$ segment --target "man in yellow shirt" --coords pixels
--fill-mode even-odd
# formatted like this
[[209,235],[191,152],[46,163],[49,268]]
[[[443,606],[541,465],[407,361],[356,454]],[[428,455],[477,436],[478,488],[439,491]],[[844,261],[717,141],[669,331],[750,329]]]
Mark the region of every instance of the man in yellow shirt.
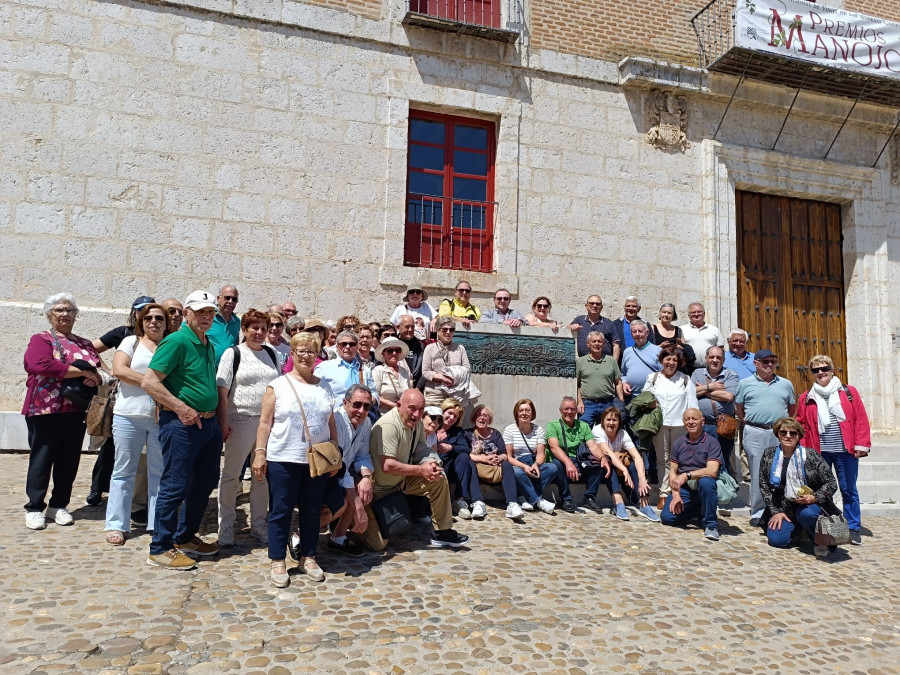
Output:
[[478,321],[481,317],[481,312],[478,307],[470,303],[470,298],[472,290],[470,283],[463,281],[459,281],[456,286],[455,291],[455,297],[451,299],[445,299],[440,304],[438,312],[438,316],[449,316],[467,328],[473,323]]

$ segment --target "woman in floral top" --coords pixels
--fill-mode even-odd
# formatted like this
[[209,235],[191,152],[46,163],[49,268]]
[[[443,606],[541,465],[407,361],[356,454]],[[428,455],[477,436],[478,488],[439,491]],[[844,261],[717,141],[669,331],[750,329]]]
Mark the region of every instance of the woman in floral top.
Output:
[[45,498],[52,475],[54,485],[46,515],[61,525],[72,525],[73,519],[66,509],[71,497],[72,486],[77,473],[85,431],[86,409],[60,395],[63,379],[82,378],[87,387],[98,387],[102,380],[99,370],[100,358],[90,340],[75,335],[72,331],[79,310],[73,297],[65,292],[46,298],[43,311],[50,324],[50,329],[32,336],[24,356],[24,367],[27,373],[27,391],[22,412],[26,419],[30,449],[30,455],[26,483],[26,526],[36,530],[45,529]]

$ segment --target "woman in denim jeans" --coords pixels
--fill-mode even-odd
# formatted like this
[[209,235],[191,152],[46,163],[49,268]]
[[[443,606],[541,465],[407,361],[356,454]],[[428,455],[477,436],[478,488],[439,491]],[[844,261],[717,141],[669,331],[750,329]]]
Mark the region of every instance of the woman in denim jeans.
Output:
[[543,499],[541,495],[548,484],[556,479],[557,470],[554,464],[545,462],[545,430],[533,422],[537,412],[531,399],[521,399],[515,403],[513,411],[516,423],[508,426],[503,433],[508,460],[513,467],[519,492],[526,498],[521,507],[526,511],[538,509],[548,514],[553,513],[555,507],[554,503]]
[[115,445],[115,458],[106,513],[106,543],[116,546],[124,544],[125,536],[130,530],[130,514],[137,468],[143,450],[146,445],[148,492],[148,532],[153,530],[156,501],[163,466],[162,451],[159,435],[156,405],[149,395],[141,388],[141,382],[159,342],[169,333],[169,315],[160,304],[152,303],[143,307],[138,313],[134,329],[135,334],[122,340],[113,358],[113,374],[120,380],[113,413],[113,437]]

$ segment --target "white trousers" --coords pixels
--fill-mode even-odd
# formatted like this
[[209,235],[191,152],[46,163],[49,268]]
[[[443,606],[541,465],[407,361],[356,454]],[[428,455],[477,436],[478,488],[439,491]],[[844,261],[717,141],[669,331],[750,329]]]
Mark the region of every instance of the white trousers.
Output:
[[[224,462],[221,473],[218,491],[218,514],[219,532],[228,527],[233,527],[236,516],[236,502],[241,482],[241,472],[245,460],[255,446],[260,416],[233,415],[228,418],[232,434],[224,444]],[[251,528],[263,530],[267,527],[268,497],[268,482],[254,480],[250,480],[250,498]]]

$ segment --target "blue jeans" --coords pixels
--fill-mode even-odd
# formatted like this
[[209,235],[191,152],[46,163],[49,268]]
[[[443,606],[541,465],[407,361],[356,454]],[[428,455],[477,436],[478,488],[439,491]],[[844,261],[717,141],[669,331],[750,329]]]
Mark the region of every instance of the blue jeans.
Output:
[[820,455],[836,473],[843,502],[843,514],[851,530],[859,530],[861,526],[861,517],[860,500],[857,485],[859,459],[847,452],[824,452]]
[[[543,493],[547,486],[557,478],[557,469],[555,464],[546,462],[540,465],[540,478],[531,478],[521,467],[515,466],[514,471],[517,486],[519,491],[525,498],[528,503],[535,504],[540,500]],[[518,459],[529,466],[534,462],[533,455],[525,455]]]
[[704,528],[717,528],[717,505],[718,499],[715,479],[708,476],[698,479],[698,489],[694,491],[689,489],[686,484],[680,488],[680,493],[684,506],[680,514],[674,514],[671,510],[672,494],[668,496],[660,516],[662,523],[666,525],[680,525],[695,517],[699,516]]
[[137,468],[144,447],[146,446],[148,494],[148,531],[153,529],[160,479],[163,469],[162,447],[159,438],[159,429],[154,417],[131,417],[113,415],[113,436],[115,444],[115,458],[110,484],[106,513],[106,530],[130,531],[130,518]]
[[733,439],[729,439],[718,436],[716,424],[703,424],[703,430],[710,436],[717,439],[720,445],[725,461],[724,469],[733,476],[735,475],[732,469],[732,457],[735,443]]
[[616,407],[621,414],[623,422],[628,420],[628,416],[623,401],[614,396],[608,402],[601,402],[598,400],[591,400],[583,399],[584,411],[578,419],[585,422],[592,427],[599,423],[603,412],[611,406]]
[[[582,467],[576,458],[569,457],[578,469],[580,477],[575,481],[569,481],[564,463],[557,458],[552,459],[556,469],[556,483],[560,492],[560,497],[563,502],[572,500],[570,489],[570,482],[586,484],[584,496],[596,498],[600,485],[605,482],[609,486],[610,479],[605,479],[605,469],[600,466],[594,466]],[[615,477],[614,471],[611,477]]]
[[780,530],[775,530],[767,527],[766,533],[769,545],[774,547],[787,548],[795,537],[796,529],[798,522],[812,541],[815,533],[815,528],[818,517],[822,514],[821,508],[816,504],[798,505],[792,522],[782,521]]
[[223,441],[220,427],[216,417],[201,420],[202,428],[196,425],[184,426],[175,413],[162,410],[159,414],[159,438],[162,448],[163,466],[156,503],[153,537],[150,546],[150,555],[159,555],[172,549],[174,543],[181,544],[189,541],[196,535],[208,505],[209,497],[218,484]]
[[322,475],[314,478],[310,476],[308,464],[270,461],[267,465],[268,485],[269,483],[268,555],[271,560],[281,560],[285,559],[294,507],[299,509],[300,555],[306,557],[315,557],[319,533],[320,513],[328,481],[328,475]]

